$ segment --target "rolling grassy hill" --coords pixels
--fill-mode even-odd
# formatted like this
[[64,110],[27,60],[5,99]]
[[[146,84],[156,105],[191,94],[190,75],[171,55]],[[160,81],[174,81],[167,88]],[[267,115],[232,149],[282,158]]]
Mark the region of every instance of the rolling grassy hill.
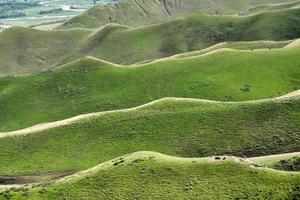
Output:
[[252,7],[240,12],[239,15],[247,15],[256,14],[264,12],[279,10],[291,9],[295,9],[300,7],[300,1],[296,1],[294,2],[283,3],[275,4],[265,4]]
[[[203,49],[221,42],[225,42],[263,40],[277,40],[275,41],[295,39],[300,37],[300,9],[291,10],[261,14],[248,17],[197,15],[166,23],[138,28],[131,28],[124,26],[114,24],[110,24],[98,29],[80,29],[65,31],[41,31],[23,28],[16,28],[5,31],[0,34],[0,75],[17,75],[30,73],[34,73],[57,67],[63,64],[85,56],[91,56],[112,62],[122,64],[128,64],[165,57],[180,53]],[[282,47],[286,42],[273,43],[269,42],[254,42],[252,43],[232,43],[220,46],[241,49],[273,48]]]
[[300,73],[299,60],[300,50],[296,44],[294,47],[275,50],[243,51],[231,50],[219,50],[211,54],[181,59],[167,59],[147,64],[125,67],[90,58],[83,59],[72,63],[57,70],[36,75],[20,77],[0,77],[0,131],[14,130],[45,122],[60,120],[85,113],[134,107],[158,99],[166,97],[186,97],[228,101],[235,101],[259,99],[278,96],[299,89],[300,83],[298,78]]
[[188,57],[201,55],[213,52],[217,50],[224,49],[245,50],[253,50],[269,49],[284,48],[288,48],[288,45],[294,45],[294,43],[298,41],[296,40],[292,41],[276,41],[278,42],[272,41],[258,41],[238,42],[223,42],[201,50],[178,54],[170,57],[173,58],[188,58]]
[[0,175],[33,174],[76,171],[88,168],[122,155],[137,151],[155,151],[177,156],[190,157],[195,157],[230,154],[244,156],[251,156],[299,151],[300,140],[299,136],[300,112],[300,101],[299,92],[293,95],[276,99],[249,102],[231,103],[214,102],[192,99],[165,99],[134,109],[124,110],[105,113],[100,113],[69,123],[63,123],[59,126],[44,129],[37,132],[20,135],[16,137],[8,135],[0,139],[1,152]]
[[116,4],[93,7],[81,15],[73,18],[61,26],[61,28],[72,28],[76,27],[93,28],[99,27],[109,23],[115,23],[133,26],[137,26],[146,25],[169,21],[179,17],[187,16],[187,15],[203,13],[214,14],[235,14],[242,10],[252,6],[259,5],[263,3],[278,3],[291,2],[295,0],[228,0],[224,1],[216,0],[159,0],[123,0]]
[[0,75],[14,75],[31,73],[53,68],[58,64],[61,57],[73,47],[89,33],[89,31],[83,30],[61,31],[41,31],[27,28],[15,27],[1,32],[0,35]]
[[238,162],[235,157],[228,157],[224,160],[220,161],[209,158],[195,158],[191,159],[174,157],[164,155],[152,152],[137,152],[100,165],[90,170],[58,182],[50,184],[44,184],[11,189],[0,193],[0,199],[75,199],[129,199],[200,199],[214,199],[217,197],[221,199],[283,199],[290,200],[297,199],[299,195],[300,173],[290,173],[265,169],[253,168],[249,163],[241,161]]
[[[269,40],[286,40],[300,38],[300,9],[277,12],[266,13],[248,17],[222,16],[198,15],[177,20],[167,23],[139,28],[134,29],[122,27],[117,29],[114,25],[110,25],[102,29],[87,40],[87,41],[76,53],[77,57],[88,55],[112,62],[122,64],[130,64],[145,60],[165,57],[180,53],[203,49],[221,42],[240,41]],[[248,49],[253,48],[249,45]]]
[[300,200],[300,7],[300,1],[284,0],[122,0],[118,3],[95,7],[69,21],[54,31],[43,31],[19,27],[8,29],[0,34],[0,199],[59,199],[63,200],[90,199],[163,199],[275,199]]

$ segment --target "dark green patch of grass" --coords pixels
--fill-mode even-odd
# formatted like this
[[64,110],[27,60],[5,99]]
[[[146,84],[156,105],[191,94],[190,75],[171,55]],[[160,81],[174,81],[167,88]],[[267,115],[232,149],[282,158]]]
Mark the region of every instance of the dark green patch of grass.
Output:
[[277,163],[274,164],[274,168],[279,170],[292,171],[300,171],[300,157],[293,157],[293,158],[285,160],[281,160]]

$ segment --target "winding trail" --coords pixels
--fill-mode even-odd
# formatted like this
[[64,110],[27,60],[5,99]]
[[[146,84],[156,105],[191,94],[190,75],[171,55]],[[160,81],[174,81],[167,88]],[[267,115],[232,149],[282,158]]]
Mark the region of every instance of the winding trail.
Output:
[[[187,158],[172,156],[155,152],[147,151],[141,151],[122,156],[109,161],[103,163],[91,168],[74,173],[67,173],[48,174],[37,176],[38,175],[29,176],[25,176],[29,179],[33,180],[32,182],[28,182],[25,184],[0,184],[0,190],[6,190],[12,188],[29,187],[40,184],[46,183],[57,184],[66,183],[73,180],[77,180],[85,177],[89,175],[94,174],[102,170],[105,170],[114,167],[118,161],[123,160],[122,164],[128,164],[133,162],[136,160],[154,159],[160,162],[164,161],[171,162],[169,161],[184,162],[196,162],[208,164],[213,164],[223,162],[232,162],[250,167],[259,170],[265,170],[276,173],[293,174],[300,175],[300,172],[293,172],[276,170],[271,168],[265,167],[257,167],[252,159],[254,158],[241,158],[233,156],[217,156],[198,158]],[[300,152],[296,152],[292,153],[288,153],[268,156],[254,157],[257,158],[264,159],[264,158],[268,159],[272,157],[279,157],[283,158],[292,156],[293,155],[299,156]],[[43,180],[43,177],[47,177],[47,178]],[[40,177],[40,183],[38,180]],[[22,178],[23,176],[19,176]]]
[[155,104],[158,103],[166,101],[172,101],[195,102],[203,103],[220,104],[241,104],[262,103],[276,101],[292,99],[296,98],[300,98],[300,90],[299,90],[292,92],[283,96],[270,99],[255,100],[251,101],[233,102],[224,102],[218,101],[206,100],[187,98],[179,98],[169,97],[157,100],[154,101],[143,105],[131,108],[125,109],[116,110],[99,112],[87,114],[80,115],[67,119],[54,122],[44,123],[23,129],[9,132],[0,132],[0,138],[19,136],[23,136],[29,134],[40,132],[45,130],[52,129],[57,127],[69,125],[79,121],[101,116],[108,114],[119,112],[119,113],[123,113],[135,111],[139,109],[145,108]]

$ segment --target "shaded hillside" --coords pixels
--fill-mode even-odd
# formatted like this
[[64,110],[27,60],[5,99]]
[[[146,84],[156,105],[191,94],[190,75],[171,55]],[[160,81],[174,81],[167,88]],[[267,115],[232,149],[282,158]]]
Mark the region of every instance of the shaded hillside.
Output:
[[102,26],[108,23],[115,23],[132,26],[138,26],[159,23],[169,21],[181,17],[193,14],[205,13],[210,14],[234,14],[246,8],[264,3],[276,3],[291,2],[294,0],[225,0],[227,1],[219,0],[146,0],[123,0],[116,4],[93,7],[81,15],[73,18],[64,24],[61,28],[72,28],[77,27],[94,28]]
[[0,35],[0,75],[6,75],[25,74],[38,72],[55,67],[59,62],[60,58],[65,55],[68,51],[76,46],[78,42],[88,35],[89,31],[83,30],[61,31],[42,31],[26,28],[16,27],[3,31]]

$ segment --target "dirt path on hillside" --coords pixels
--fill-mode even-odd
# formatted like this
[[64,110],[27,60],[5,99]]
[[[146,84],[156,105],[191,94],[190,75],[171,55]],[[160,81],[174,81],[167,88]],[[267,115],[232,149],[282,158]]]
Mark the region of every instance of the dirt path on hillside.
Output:
[[141,106],[136,107],[127,109],[108,111],[98,112],[94,113],[79,115],[78,116],[63,120],[54,122],[44,123],[40,124],[27,128],[15,131],[7,132],[0,132],[0,138],[25,135],[32,133],[34,133],[50,129],[62,126],[65,126],[79,121],[84,120],[91,118],[97,117],[108,114],[118,112],[128,112],[136,110],[140,108],[147,107],[160,101],[162,100],[158,100],[147,104],[145,104]]
[[[0,189],[8,189],[13,187],[18,188],[32,185],[36,184],[49,183],[60,183],[70,181],[75,179],[84,177],[90,174],[96,173],[101,170],[104,170],[108,168],[112,167],[121,160],[124,162],[131,162],[127,159],[130,155],[139,154],[140,152],[129,154],[103,163],[94,167],[84,170],[77,172],[71,172],[53,173],[33,175],[23,176],[0,176]],[[252,168],[259,169],[266,169],[274,171],[279,171],[274,169],[265,167],[261,167],[256,164],[252,159],[259,158],[284,157],[295,156],[299,156],[300,152],[294,152],[292,153],[288,153],[256,157],[250,158],[246,158],[234,157],[234,162],[238,164],[248,165]],[[208,162],[206,163],[211,164],[222,162],[227,162],[228,159],[232,158],[232,156],[214,156],[206,158]],[[300,173],[300,172],[295,172],[281,171],[279,172],[286,173]],[[183,159],[194,159],[192,158],[180,158]]]
[[116,110],[99,112],[87,114],[79,115],[78,116],[63,120],[59,121],[40,124],[27,128],[15,131],[7,132],[0,132],[0,139],[6,137],[21,136],[33,133],[40,132],[45,130],[52,129],[57,127],[69,125],[76,122],[87,119],[101,116],[112,113],[121,112],[129,112],[144,108],[160,102],[171,100],[176,101],[189,101],[194,102],[213,103],[234,104],[255,103],[261,103],[274,100],[284,100],[286,99],[299,97],[300,99],[300,90],[299,90],[292,92],[283,96],[270,99],[257,100],[240,102],[221,102],[209,100],[205,100],[188,98],[165,98],[161,99],[139,106],[127,109]]

